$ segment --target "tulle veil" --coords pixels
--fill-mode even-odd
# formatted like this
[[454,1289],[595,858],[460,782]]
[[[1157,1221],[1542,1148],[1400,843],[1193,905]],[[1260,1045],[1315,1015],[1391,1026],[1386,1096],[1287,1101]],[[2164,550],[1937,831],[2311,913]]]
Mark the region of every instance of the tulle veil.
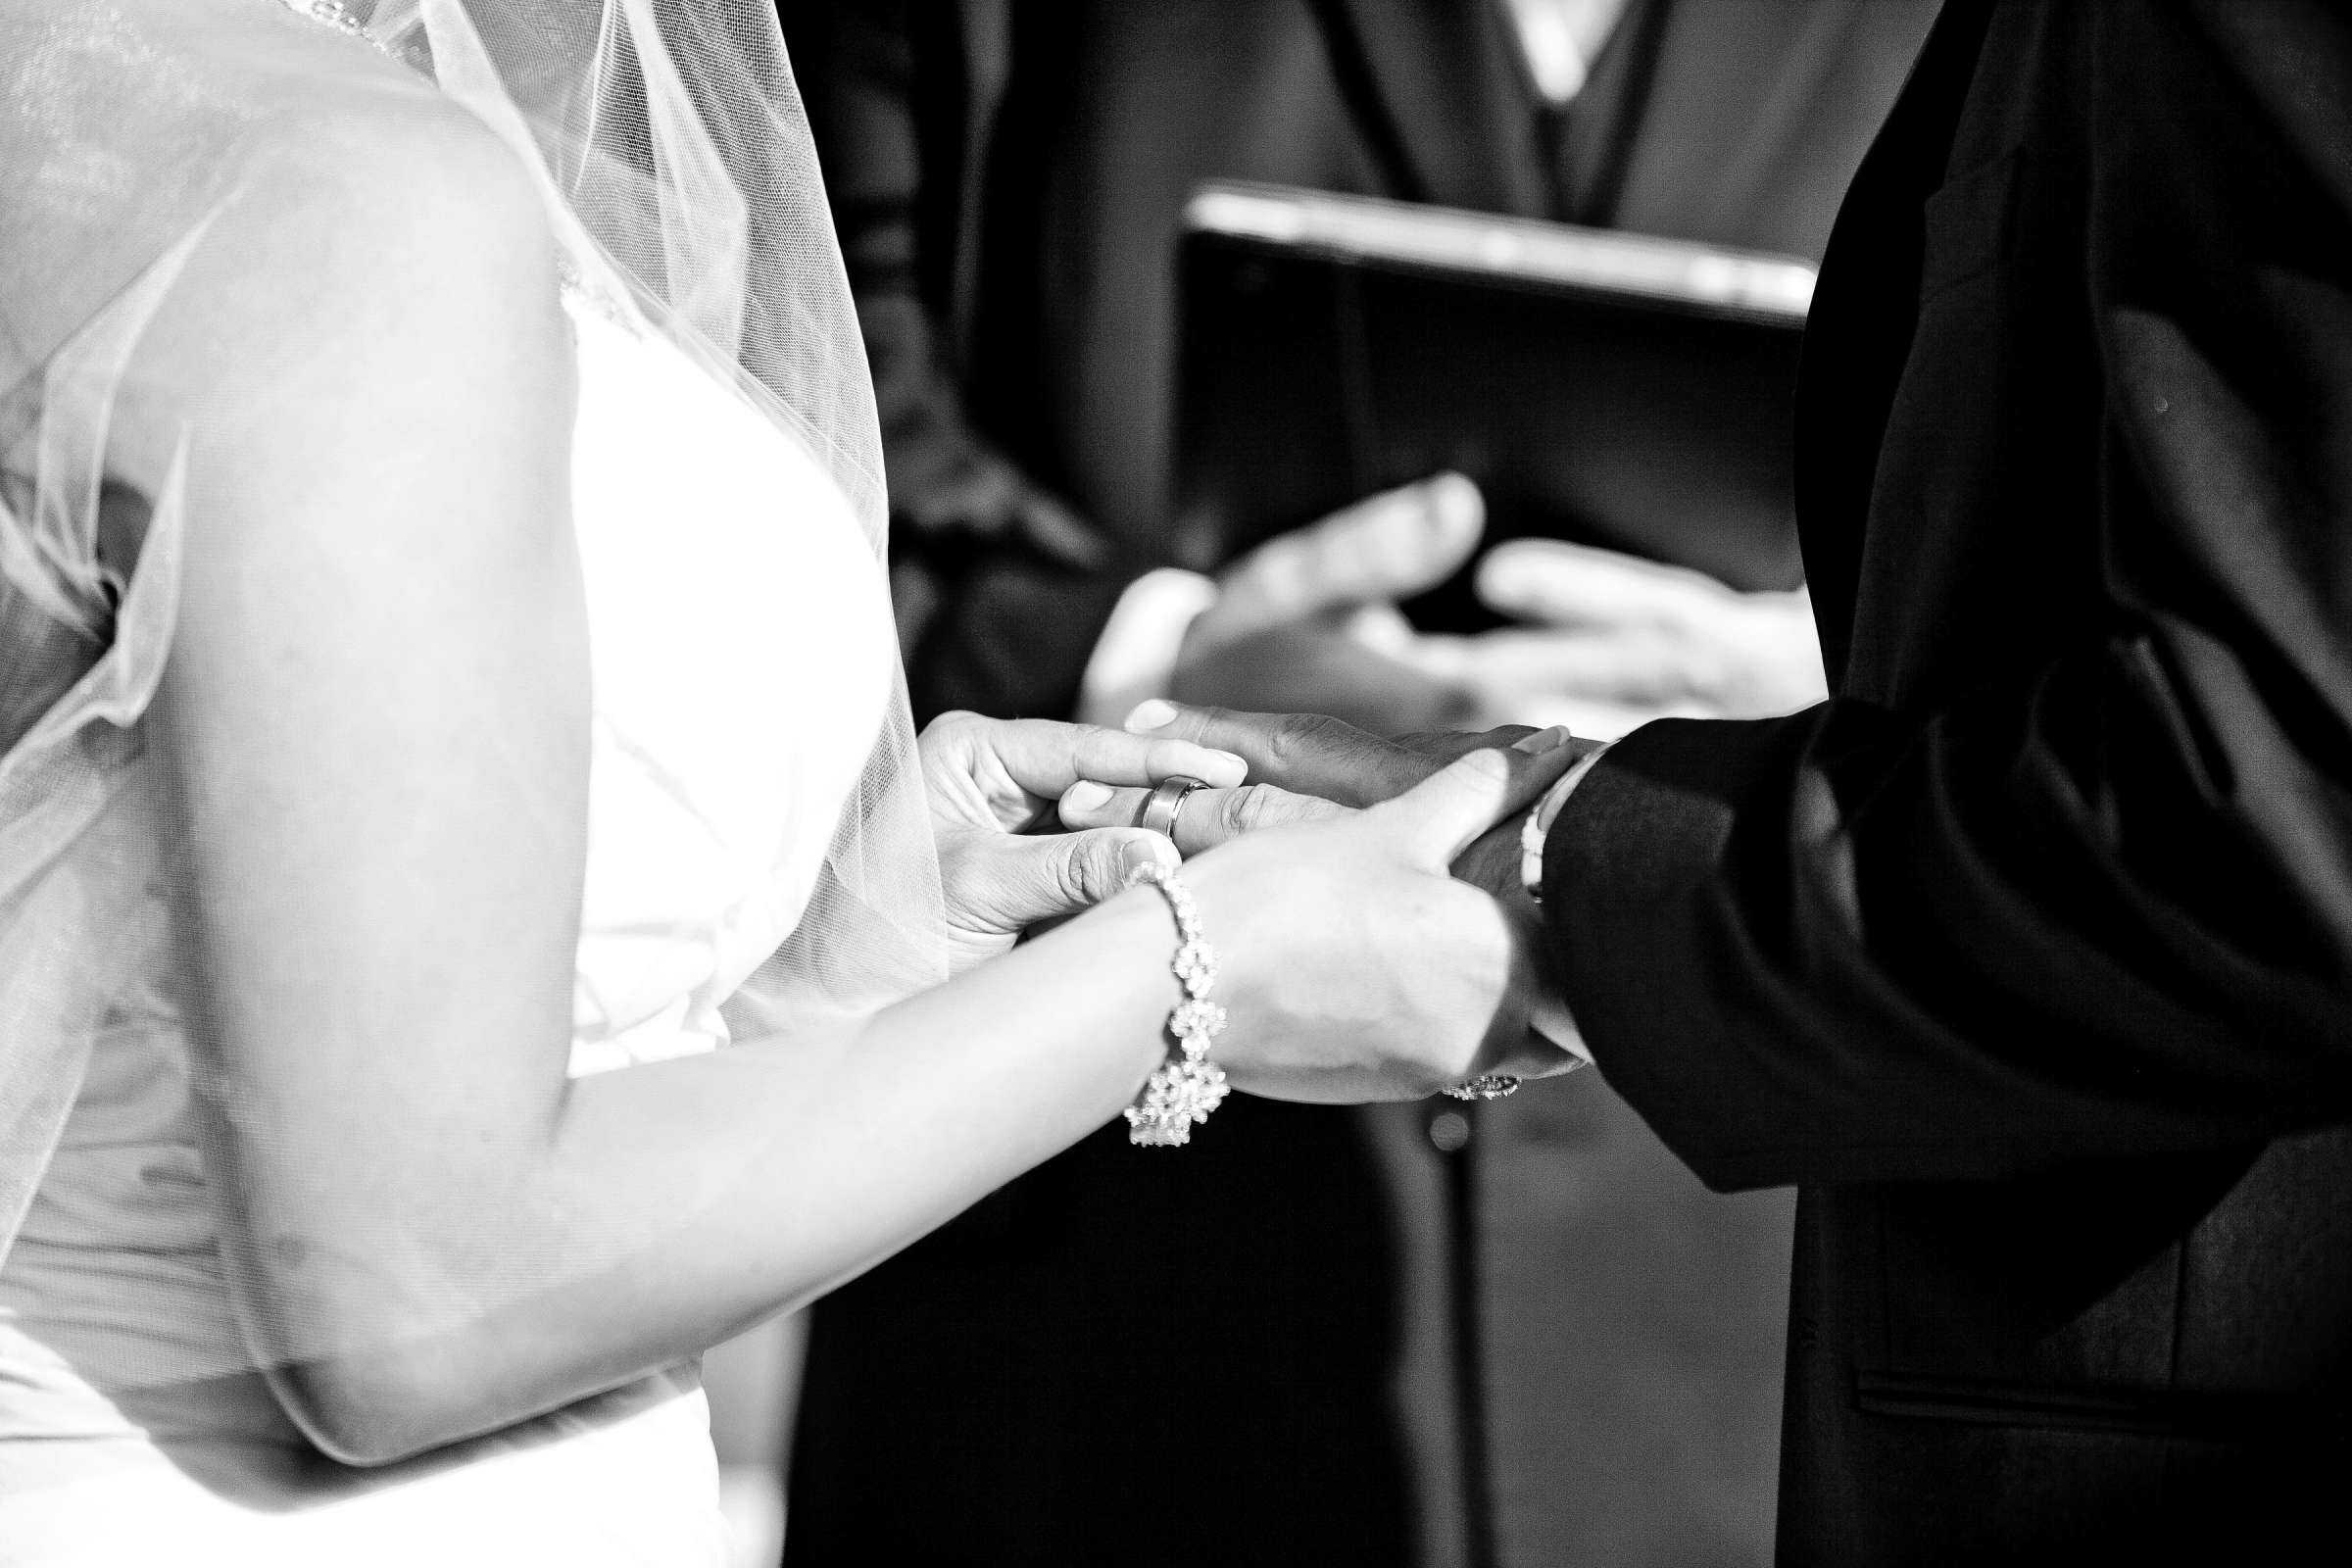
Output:
[[[242,146],[270,106],[236,101],[193,62],[157,52],[121,0],[55,1],[46,17],[0,31],[0,108],[39,156],[0,174],[0,210],[59,237],[44,255],[17,258],[0,288],[60,290],[74,300],[69,332],[30,335],[0,319],[0,1258],[5,1258],[81,1083],[94,1033],[137,1002],[141,956],[107,938],[172,861],[118,821],[119,786],[143,750],[142,721],[171,639],[185,519],[176,461],[144,492],[145,541],[128,566],[105,548],[111,517],[127,500],[109,465],[108,421],[136,343],[221,203],[235,199]],[[877,554],[884,550],[884,479],[869,378],[811,143],[769,0],[352,0],[349,9],[312,0],[318,20],[342,20],[481,120],[531,172],[564,260],[563,285],[676,344],[816,459],[848,498]],[[735,1034],[835,1030],[946,976],[945,925],[903,679],[798,930],[726,1007]],[[453,1311],[545,1285],[525,1259],[512,1280],[467,1282]]]

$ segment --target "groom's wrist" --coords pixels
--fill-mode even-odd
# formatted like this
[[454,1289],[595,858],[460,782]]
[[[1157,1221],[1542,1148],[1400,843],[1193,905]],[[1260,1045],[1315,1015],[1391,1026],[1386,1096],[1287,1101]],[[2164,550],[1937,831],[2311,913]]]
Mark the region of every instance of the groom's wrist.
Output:
[[1540,904],[1544,871],[1544,849],[1551,828],[1571,794],[1613,744],[1607,742],[1572,741],[1589,749],[1528,812],[1521,827],[1519,874],[1521,887],[1530,900]]
[[1527,885],[1520,869],[1525,822],[1534,816],[1506,818],[1471,847],[1453,865],[1454,875],[1486,890],[1502,907],[1513,928],[1530,970],[1529,1025],[1539,1034],[1583,1064],[1591,1061],[1563,994],[1563,974],[1553,944],[1547,939],[1540,893]]

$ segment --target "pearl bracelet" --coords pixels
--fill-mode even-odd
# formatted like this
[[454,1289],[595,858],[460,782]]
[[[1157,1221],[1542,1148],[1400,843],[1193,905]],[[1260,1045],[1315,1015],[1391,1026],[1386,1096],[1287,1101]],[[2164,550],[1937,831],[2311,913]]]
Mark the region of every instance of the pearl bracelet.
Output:
[[1176,1044],[1176,1054],[1152,1071],[1137,1103],[1125,1109],[1132,1145],[1142,1147],[1180,1147],[1189,1143],[1193,1126],[1206,1121],[1230,1091],[1223,1070],[1206,1059],[1210,1042],[1226,1025],[1225,1009],[1208,999],[1216,978],[1216,957],[1201,934],[1195,901],[1172,868],[1153,860],[1133,868],[1127,886],[1150,882],[1167,901],[1177,928],[1178,946],[1169,967],[1187,993],[1170,1013],[1165,1028]]

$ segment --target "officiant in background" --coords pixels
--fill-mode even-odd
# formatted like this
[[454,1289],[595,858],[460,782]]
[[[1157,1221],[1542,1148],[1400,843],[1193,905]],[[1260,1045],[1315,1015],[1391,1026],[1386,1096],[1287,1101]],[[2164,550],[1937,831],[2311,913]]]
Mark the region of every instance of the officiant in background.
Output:
[[[1363,615],[1447,576],[1477,542],[1477,494],[1449,477],[1382,497],[1208,579],[1168,570],[1175,242],[1184,204],[1201,180],[1239,177],[1819,258],[1841,195],[1935,13],[1928,0],[799,0],[779,8],[820,152],[875,376],[891,484],[894,588],[917,710],[1110,718],[1141,695],[1333,712],[1387,730],[1505,721],[1558,693],[1434,670],[1409,644],[1361,642]],[[1470,1563],[1760,1563],[1770,1556],[1789,1228],[1787,1195],[1709,1195],[1590,1072],[1492,1104],[1328,1109],[1238,1099],[1179,1163],[1143,1157],[1106,1130],[816,1307],[793,1462],[788,1562]],[[1539,615],[1554,596],[1621,602],[1643,680],[1577,695],[1621,710],[1775,711],[1811,700],[1820,667],[1799,595],[1742,595],[1629,563],[1540,555],[1510,606]],[[1219,1481],[1216,1497],[1168,1496],[1163,1478],[1188,1453]],[[1727,653],[1754,678],[1722,687]]]

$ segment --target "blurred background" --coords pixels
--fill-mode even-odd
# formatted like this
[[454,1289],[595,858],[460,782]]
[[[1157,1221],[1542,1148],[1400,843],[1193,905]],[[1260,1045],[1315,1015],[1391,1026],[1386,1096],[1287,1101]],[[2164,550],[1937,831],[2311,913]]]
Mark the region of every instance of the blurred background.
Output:
[[[1340,715],[1382,732],[1560,721],[1607,737],[1657,716],[1762,717],[1823,695],[1788,495],[1788,434],[1808,288],[1843,194],[1935,15],[1928,0],[784,0],[781,23],[818,146],[875,378],[892,493],[892,580],[918,718],[953,708],[1113,722],[1148,696]],[[1310,1108],[1236,1098],[1181,1155],[1136,1152],[1112,1126],[803,1314],[714,1352],[705,1366],[745,1562],[832,1563],[1733,1564],[1770,1561],[1791,1197],[1708,1194],[1588,1071],[1490,1103]]]

